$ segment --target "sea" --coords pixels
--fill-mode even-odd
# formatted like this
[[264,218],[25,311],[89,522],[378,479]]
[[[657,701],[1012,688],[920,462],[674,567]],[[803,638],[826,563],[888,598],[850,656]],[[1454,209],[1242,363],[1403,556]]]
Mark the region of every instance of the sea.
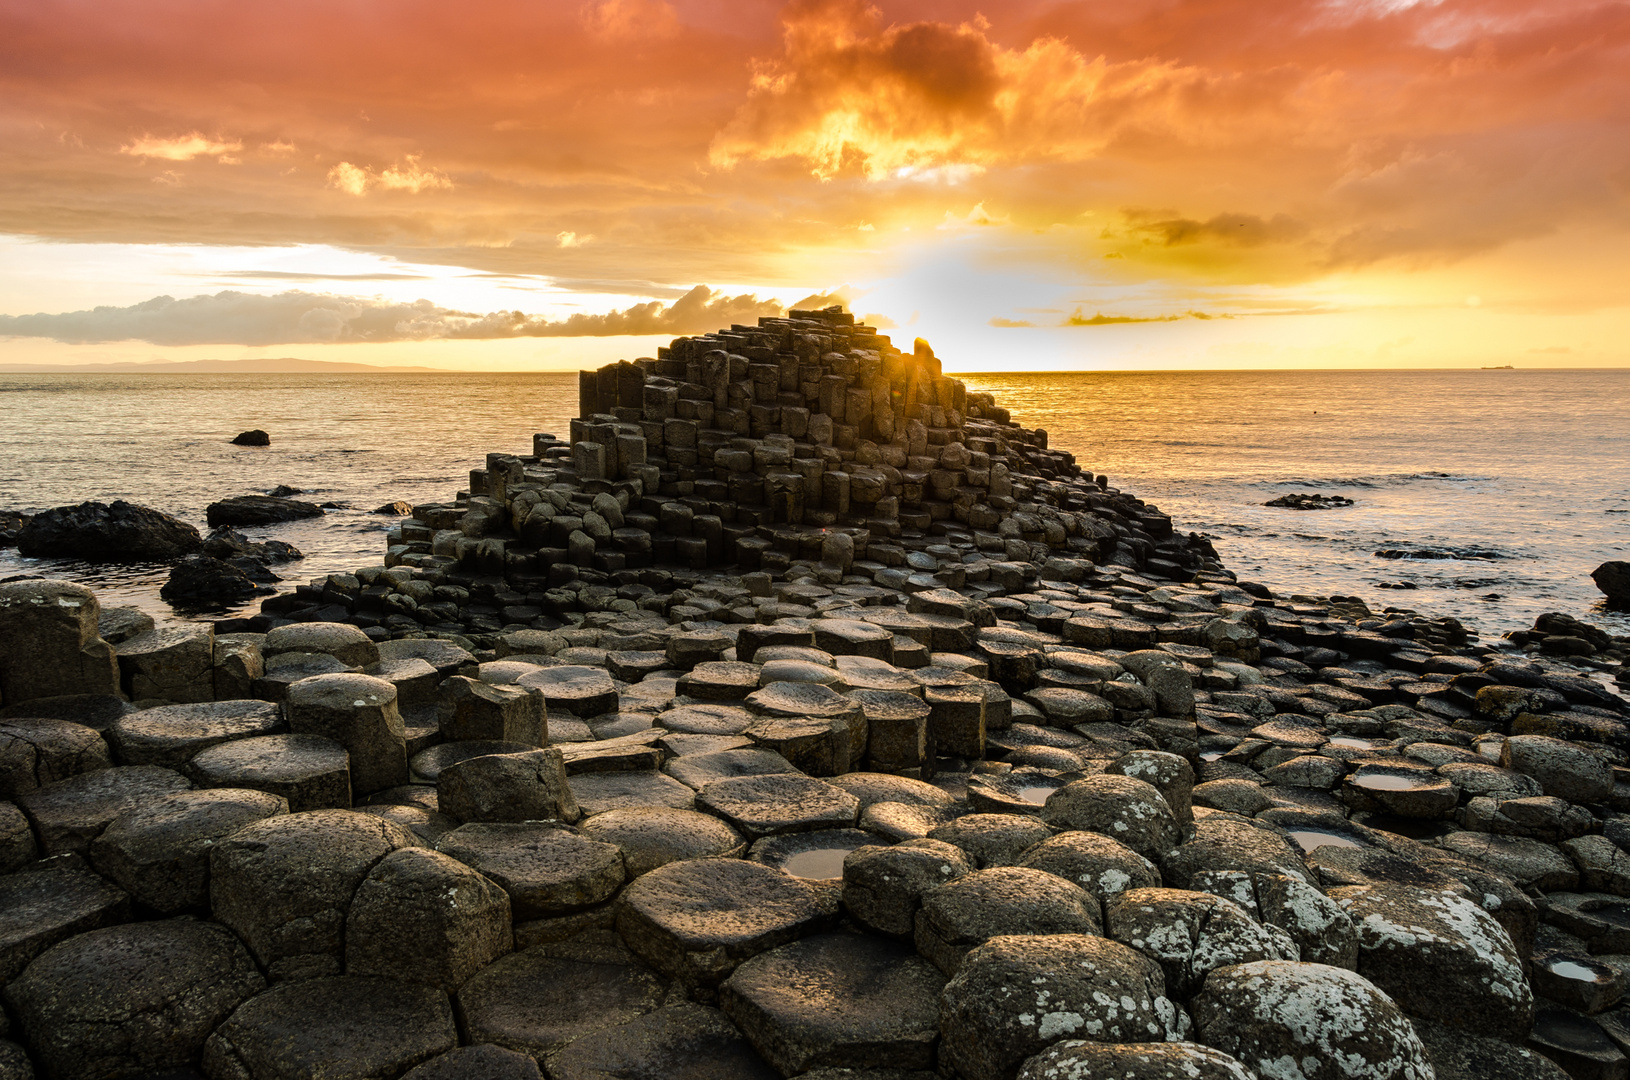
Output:
[[[1458,618],[1487,638],[1530,625],[1541,612],[1562,611],[1618,634],[1630,634],[1630,615],[1605,609],[1589,573],[1603,561],[1630,559],[1630,370],[1521,370],[988,373],[962,375],[971,389],[992,391],[1019,423],[1047,430],[1049,445],[1172,516],[1176,528],[1208,535],[1231,571],[1283,594],[1359,596],[1375,610],[1393,607]],[[279,568],[284,585],[379,563],[393,518],[372,512],[384,503],[448,501],[490,452],[529,454],[534,432],[566,434],[577,404],[575,373],[446,373],[416,374],[0,374],[0,508],[29,512],[89,500],[129,500],[177,515],[204,530],[205,506],[227,496],[293,487],[308,501],[339,504],[323,518],[243,531],[253,538],[286,540],[305,552],[305,559]],[[139,605],[163,622],[220,616],[253,608],[178,613],[158,596],[167,568],[152,564],[104,565],[27,558],[0,548],[0,579],[22,573],[67,578],[98,588],[104,603]],[[1264,505],[1281,495],[1314,493],[1351,499],[1350,507],[1301,511]],[[229,439],[252,427],[271,434],[268,448],[234,446]]]

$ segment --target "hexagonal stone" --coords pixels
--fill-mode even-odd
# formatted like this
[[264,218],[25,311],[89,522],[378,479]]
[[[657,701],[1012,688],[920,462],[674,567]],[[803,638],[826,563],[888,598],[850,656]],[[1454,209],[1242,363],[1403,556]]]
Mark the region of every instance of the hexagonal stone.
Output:
[[989,940],[1006,935],[1099,934],[1102,926],[1098,902],[1084,890],[1063,879],[1041,871],[1017,867],[1002,867],[965,874],[926,893],[915,919],[914,939],[918,950],[949,975],[955,974],[969,951]]
[[448,816],[418,805],[392,804],[376,804],[354,808],[359,812],[378,816],[408,829],[427,847],[433,847],[443,836],[459,827],[461,823]]
[[684,1003],[659,1009],[625,1024],[607,1028],[579,1038],[549,1060],[551,1080],[779,1080],[780,1073],[765,1063],[727,1018],[716,1009]]
[[737,857],[745,852],[746,842],[740,834],[714,816],[687,809],[645,806],[613,809],[586,819],[581,827],[585,836],[617,846],[621,849],[629,878],[634,878],[672,862],[716,856]]
[[857,829],[831,829],[768,836],[755,841],[749,850],[748,858],[820,886],[841,887],[844,863],[849,854],[862,847],[888,846],[891,841],[876,834]]
[[1196,875],[1213,870],[1282,874],[1304,881],[1311,881],[1310,874],[1298,848],[1280,833],[1226,814],[1216,814],[1197,819],[1195,838],[1157,859],[1164,883],[1173,888],[1189,888]]
[[421,848],[403,848],[384,857],[373,867],[351,901],[345,927],[345,968],[348,974],[380,976],[456,990],[466,979],[512,949],[510,903],[504,889],[450,856]]
[[1082,1038],[1101,1043],[1171,1041],[1186,1034],[1187,1016],[1163,994],[1161,970],[1153,961],[1120,944],[1090,935],[998,936],[970,952],[940,998],[941,1063],[970,1078],[1011,1078],[1025,1060],[1062,1040]]
[[718,815],[745,835],[755,838],[776,833],[849,826],[856,822],[860,801],[842,789],[816,779],[793,773],[742,777],[712,781],[697,794],[697,807]]
[[742,960],[799,937],[819,921],[825,914],[817,893],[810,885],[766,866],[738,859],[710,858],[670,863],[646,873],[627,887],[617,913],[617,930],[631,949],[660,971],[675,978],[694,992],[716,988]]
[[932,831],[966,814],[971,809],[965,804],[934,806],[894,802],[878,802],[867,807],[860,817],[859,826],[895,840],[926,838]]
[[0,717],[7,720],[20,719],[41,719],[62,720],[88,727],[98,732],[104,732],[119,718],[138,710],[125,699],[112,693],[102,694],[75,694],[36,698],[15,702],[0,709]]
[[110,730],[110,737],[121,762],[126,765],[154,765],[180,769],[201,751],[216,744],[236,739],[275,734],[285,729],[279,706],[273,703],[251,700],[184,704],[144,710],[118,720]]
[[1018,1072],[1018,1080],[1061,1080],[1065,1078],[1114,1077],[1130,1080],[1255,1080],[1255,1076],[1232,1057],[1212,1048],[1190,1042],[1110,1044],[1070,1039],[1052,1046],[1026,1061]]
[[430,664],[442,678],[458,675],[474,676],[478,669],[477,661],[469,651],[449,641],[430,638],[405,638],[377,643],[379,661],[420,659]]
[[1442,838],[1440,844],[1443,848],[1469,858],[1479,865],[1507,878],[1520,888],[1533,887],[1543,892],[1572,891],[1579,883],[1579,872],[1575,864],[1555,846],[1531,839],[1465,832],[1453,832]]
[[130,912],[129,896],[91,871],[61,862],[47,862],[22,872],[0,876],[0,984],[8,981],[22,972],[29,962],[56,943],[76,934],[128,920]]
[[1132,777],[1100,774],[1073,781],[1048,797],[1042,811],[1042,819],[1057,829],[1085,830],[1110,836],[1143,855],[1154,859],[1178,846],[1180,831],[1172,811],[1158,791],[1152,785]]
[[974,863],[962,850],[939,840],[911,838],[892,847],[879,846],[858,848],[844,858],[842,873],[842,904],[856,923],[874,932],[909,939],[914,934],[917,914],[927,892],[974,871]]
[[1298,1063],[1305,1080],[1363,1077],[1378,1080],[1432,1080],[1433,1071],[1410,1023],[1388,997],[1356,973],[1330,966],[1282,961],[1261,961],[1219,968],[1207,977],[1203,991],[1192,1004],[1197,1040],[1232,1055],[1249,1069],[1259,1073],[1285,1072],[1282,1061]]
[[230,741],[203,750],[190,762],[187,771],[200,786],[208,788],[243,788],[270,793],[286,799],[292,812],[349,808],[352,802],[348,754],[342,746],[330,739],[313,735],[285,734]]
[[582,942],[539,946],[510,955],[485,968],[460,989],[457,1005],[471,1042],[491,1043],[543,1059],[588,1033],[635,1019],[663,1005],[669,983],[619,945]]
[[742,707],[735,706],[702,704],[681,706],[664,711],[654,719],[655,725],[674,732],[683,733],[717,735],[739,735],[754,721],[754,714]]
[[133,700],[161,699],[176,702],[206,702],[213,699],[213,626],[188,624],[154,629],[120,643],[116,648],[123,687]]
[[409,765],[413,783],[435,784],[444,769],[461,761],[480,756],[500,754],[526,753],[539,747],[517,742],[477,740],[463,740],[433,745],[414,755]]
[[[837,656],[835,660],[836,667],[852,688],[851,697],[866,692],[889,692],[902,693],[921,698],[922,685],[894,663],[862,656]],[[904,650],[899,637],[895,637],[893,646],[897,661]],[[926,656],[917,666],[926,666]]]
[[850,696],[860,704],[867,727],[866,759],[869,769],[916,769],[926,761],[929,722],[931,707],[915,694],[893,689],[858,689]]
[[755,745],[779,754],[800,771],[810,776],[833,777],[849,771],[852,759],[851,730],[847,720],[817,717],[769,717],[756,720],[744,733]]
[[441,683],[436,693],[438,722],[443,737],[449,741],[476,740],[515,742],[537,747],[547,743],[547,718],[543,695],[535,690],[454,676]]
[[323,810],[277,816],[253,823],[219,843],[211,854],[211,902],[215,918],[238,932],[274,981],[311,978],[339,972],[344,951],[344,931],[348,909],[357,890],[375,864],[392,851],[418,844],[410,832],[381,818],[345,810]]
[[943,789],[914,778],[874,772],[854,772],[831,778],[826,781],[856,796],[863,810],[878,802],[889,802],[939,807],[952,806],[957,800]]
[[497,883],[510,897],[512,918],[516,923],[571,913],[598,904],[614,895],[627,876],[618,847],[587,838],[567,828],[535,823],[483,823],[464,825],[443,837],[436,849],[469,866]]
[[438,802],[443,812],[462,822],[516,822],[558,820],[570,824],[582,814],[567,780],[562,752],[557,746],[518,753],[487,755],[467,758],[443,769],[437,779]]
[[252,823],[289,812],[289,803],[278,795],[243,789],[215,789],[177,793],[139,805],[116,818],[90,846],[89,858],[98,871],[147,906],[164,915],[209,910],[209,857],[216,843]]
[[114,818],[141,803],[191,788],[191,784],[176,771],[152,766],[133,766],[98,770],[57,781],[20,796],[16,803],[28,817],[39,838],[41,850],[47,856],[72,852],[83,853]]
[[1299,949],[1282,929],[1260,925],[1235,902],[1209,893],[1157,888],[1123,890],[1104,905],[1105,934],[1109,937],[1143,953],[1161,965],[1168,994],[1185,1000],[1198,990],[1206,975],[1215,968],[1259,960],[1299,960]]
[[118,690],[118,671],[112,648],[99,637],[100,606],[93,591],[76,583],[47,580],[24,580],[0,585],[0,696],[9,705],[60,695],[113,694]]
[[78,935],[44,952],[4,992],[38,1064],[50,1076],[113,1076],[143,1074],[184,1067],[196,1061],[210,1033],[246,999],[264,990],[266,983],[246,949],[227,928],[205,922],[178,920],[109,927]]
[[766,1060],[789,1076],[820,1066],[931,1069],[938,1036],[937,1000],[945,977],[907,947],[852,933],[831,933],[788,944],[744,961],[720,988],[720,1004]]
[[0,721],[0,798],[14,799],[41,786],[87,772],[111,767],[112,762],[107,744],[98,732],[82,724],[56,719],[16,717]]
[[303,679],[289,687],[285,710],[291,732],[327,737],[344,746],[350,756],[351,783],[355,792],[366,793],[408,782],[406,743],[403,724],[397,708],[395,687],[386,681],[359,674],[332,674]]
[[541,691],[550,710],[561,710],[575,716],[587,718],[616,710],[618,703],[617,691],[609,675],[603,669],[578,665],[562,665],[542,668],[519,679],[517,685],[524,688],[534,688]]
[[203,1072],[216,1080],[308,1080],[319,1075],[326,1080],[369,1080],[400,1075],[412,1067],[452,1048],[459,1042],[453,1012],[445,993],[435,988],[372,977],[343,976],[282,984],[244,1003],[207,1041],[203,1057]]
[[[277,627],[267,633],[262,643],[262,654],[267,657],[288,653],[323,654],[331,656],[350,667],[361,668],[382,660],[382,649],[359,628],[348,624],[327,622],[304,622]],[[401,649],[393,650],[392,660],[403,658]]]
[[543,1080],[539,1067],[532,1056],[490,1044],[482,1044],[454,1048],[429,1060],[403,1075],[402,1080]]
[[758,688],[760,671],[756,664],[730,661],[714,661],[700,664],[680,677],[677,684],[677,692],[688,697],[705,701],[730,702],[744,700]]
[[1155,865],[1118,841],[1092,833],[1071,831],[1046,839],[1021,854],[1014,865],[1043,870],[1078,884],[1103,902],[1126,889],[1157,887],[1161,884],[1160,872]]
[[955,845],[968,853],[980,869],[1014,865],[1024,852],[1051,837],[1054,833],[1047,825],[1031,817],[1011,814],[976,814],[962,816],[931,831],[929,837]]
[[1372,885],[1337,888],[1329,892],[1357,927],[1359,939],[1358,971],[1401,1007],[1418,1016],[1480,1034],[1495,1035],[1527,1030],[1534,1020],[1534,996],[1517,953],[1504,929],[1478,904],[1455,894],[1401,886]]
[[746,747],[706,753],[692,754],[670,760],[664,767],[664,771],[689,787],[698,790],[717,780],[742,777],[797,773],[797,769],[783,757],[774,751],[758,747]]
[[652,771],[589,773],[569,777],[568,784],[583,813],[591,816],[621,809],[661,807],[688,810],[694,805],[695,793],[691,788],[664,774]]

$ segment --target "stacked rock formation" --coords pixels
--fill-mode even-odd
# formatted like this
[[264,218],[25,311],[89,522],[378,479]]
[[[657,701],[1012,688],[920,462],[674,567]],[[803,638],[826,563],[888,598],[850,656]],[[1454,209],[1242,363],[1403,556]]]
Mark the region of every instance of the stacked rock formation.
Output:
[[[250,621],[165,628],[63,581],[0,584],[0,1077],[45,1077],[624,1080],[1028,1080],[1096,1076],[1238,1080],[1544,1080],[1625,1075],[1630,1044],[1630,730],[1625,701],[1579,663],[1623,655],[1625,642],[1560,618],[1535,629],[1533,657],[1482,645],[1458,622],[1240,584],[1199,543],[1154,535],[1154,510],[1057,458],[1045,477],[1038,437],[1006,440],[1012,494],[903,502],[890,518],[763,521],[737,536],[733,566],[634,566],[618,544],[532,546],[524,529],[544,499],[590,539],[588,514],[657,502],[651,549],[700,515],[667,443],[627,477],[581,479],[571,446],[479,471],[471,495],[443,510],[421,507],[384,565],[319,580]],[[767,470],[747,517],[797,505]],[[804,546],[816,529],[865,545]],[[970,519],[981,504],[1004,516],[988,531]]]

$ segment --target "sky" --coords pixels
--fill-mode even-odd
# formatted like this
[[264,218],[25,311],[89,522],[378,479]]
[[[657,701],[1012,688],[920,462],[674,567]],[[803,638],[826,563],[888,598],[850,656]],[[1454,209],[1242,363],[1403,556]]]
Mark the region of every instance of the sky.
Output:
[[1630,3],[1558,0],[1006,0],[1002,3],[776,0],[279,0],[0,0],[0,365],[282,357],[491,370],[568,369],[648,354],[671,337],[778,314],[793,304],[839,302],[906,344],[923,335],[951,370],[1630,366]]

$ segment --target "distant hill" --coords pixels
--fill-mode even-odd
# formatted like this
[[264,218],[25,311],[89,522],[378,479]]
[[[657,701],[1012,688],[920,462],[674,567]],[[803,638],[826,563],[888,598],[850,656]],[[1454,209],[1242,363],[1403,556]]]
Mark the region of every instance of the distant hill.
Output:
[[0,364],[0,373],[15,374],[54,373],[177,374],[200,373],[214,374],[357,373],[444,373],[448,369],[402,366],[380,366],[358,363],[318,361],[284,357],[234,360],[162,361],[66,365]]

